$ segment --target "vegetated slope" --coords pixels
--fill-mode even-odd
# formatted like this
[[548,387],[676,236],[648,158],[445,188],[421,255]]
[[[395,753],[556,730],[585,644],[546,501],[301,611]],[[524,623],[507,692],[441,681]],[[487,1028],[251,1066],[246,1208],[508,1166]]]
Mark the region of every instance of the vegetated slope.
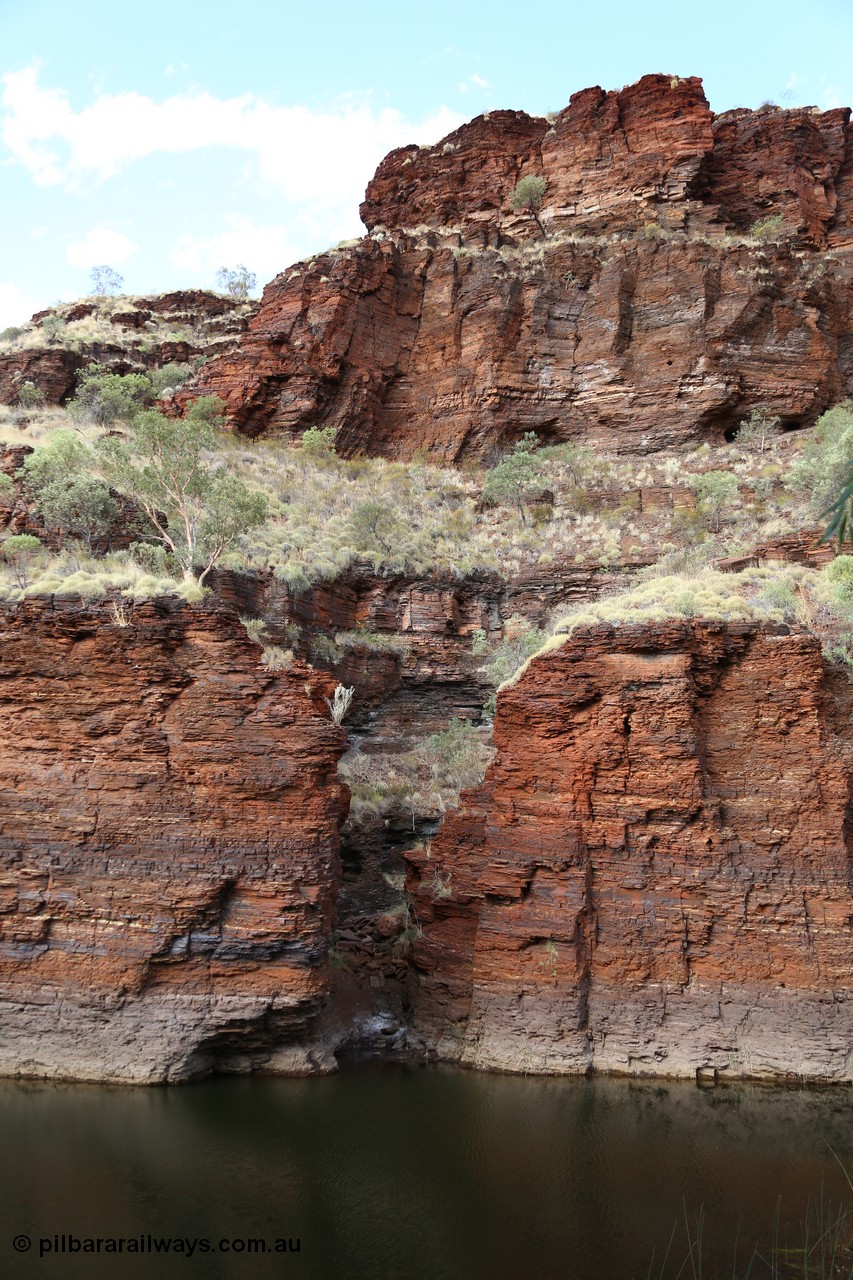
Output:
[[[442,460],[481,456],[532,429],[541,441],[587,440],[640,452],[700,439],[719,440],[760,403],[793,427],[809,423],[853,388],[850,291],[853,242],[853,143],[848,110],[762,108],[713,116],[698,80],[654,75],[618,92],[583,90],[551,121],[506,111],[479,117],[434,146],[392,151],[370,182],[361,212],[370,234],[295,266],[270,283],[238,349],[210,362],[184,396],[214,391],[225,399],[233,425],[249,435],[275,431],[296,440],[307,426],[337,426],[339,450],[408,458],[423,450]],[[546,181],[539,221],[510,207],[513,188],[527,174]]]

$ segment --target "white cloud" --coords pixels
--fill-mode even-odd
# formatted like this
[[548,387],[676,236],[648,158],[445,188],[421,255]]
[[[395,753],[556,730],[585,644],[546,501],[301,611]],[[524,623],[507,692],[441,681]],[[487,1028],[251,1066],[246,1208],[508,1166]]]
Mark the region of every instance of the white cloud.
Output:
[[0,329],[15,325],[21,325],[27,321],[33,313],[50,305],[45,298],[27,293],[14,283],[0,282]]
[[458,84],[458,92],[465,95],[471,91],[472,86],[477,89],[487,89],[490,83],[477,73],[473,73]]
[[212,285],[216,270],[221,266],[234,267],[241,263],[256,274],[264,282],[283,270],[300,256],[300,246],[291,228],[277,225],[256,226],[250,218],[239,215],[226,216],[226,229],[213,235],[199,236],[183,235],[176,242],[170,255],[170,261],[178,269],[192,274]]
[[462,118],[445,106],[421,122],[406,121],[398,110],[376,109],[368,99],[350,98],[339,101],[334,108],[319,110],[303,106],[277,106],[250,95],[220,100],[204,90],[177,94],[158,102],[137,93],[98,94],[91,104],[75,112],[64,89],[41,87],[35,65],[4,76],[2,140],[14,160],[23,165],[38,185],[74,187],[84,182],[105,181],[142,157],[224,147],[251,153],[260,181],[280,191],[288,202],[329,208],[362,193],[368,175],[388,150],[408,142],[433,142],[462,123]]
[[102,264],[113,266],[126,262],[137,250],[137,244],[124,234],[99,226],[90,229],[82,240],[70,243],[66,251],[66,259],[70,266],[87,268]]
[[834,85],[830,85],[821,95],[820,105],[826,110],[843,107],[848,105],[843,90]]

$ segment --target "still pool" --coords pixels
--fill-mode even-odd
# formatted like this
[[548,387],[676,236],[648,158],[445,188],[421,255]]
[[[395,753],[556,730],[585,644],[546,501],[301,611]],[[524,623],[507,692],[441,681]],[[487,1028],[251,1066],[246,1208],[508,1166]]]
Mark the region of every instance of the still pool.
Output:
[[[642,1280],[652,1277],[745,1276],[754,1245],[765,1259],[785,1241],[801,1244],[804,1218],[828,1217],[853,1200],[844,1170],[853,1171],[853,1091],[724,1086],[706,1089],[683,1083],[505,1077],[422,1067],[362,1065],[322,1079],[219,1078],[190,1085],[150,1089],[0,1082],[0,1125],[4,1154],[0,1167],[0,1275],[5,1280],[123,1278],[362,1280]],[[757,1256],[749,1273],[755,1280],[770,1272]]]

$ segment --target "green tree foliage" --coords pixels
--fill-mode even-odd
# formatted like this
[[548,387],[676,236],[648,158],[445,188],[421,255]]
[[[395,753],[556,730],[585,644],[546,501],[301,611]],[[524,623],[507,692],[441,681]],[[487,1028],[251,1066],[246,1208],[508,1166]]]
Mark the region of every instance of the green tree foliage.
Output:
[[361,554],[379,558],[392,554],[403,531],[403,527],[401,519],[387,503],[376,500],[368,500],[356,506],[349,517],[348,524],[349,538],[354,549]]
[[58,345],[66,335],[67,326],[65,321],[61,316],[53,314],[45,317],[42,323],[42,329],[48,345]]
[[94,363],[89,365],[86,372],[78,382],[76,397],[68,403],[68,411],[74,419],[103,427],[110,427],[119,422],[130,422],[151,399],[152,385],[148,377],[141,374],[121,375],[107,372],[99,365]]
[[191,402],[184,417],[195,423],[203,424],[212,431],[216,431],[224,425],[226,420],[225,405],[222,399],[216,395],[206,395],[198,398]]
[[302,435],[300,446],[301,455],[310,462],[322,465],[333,461],[336,456],[335,446],[337,433],[337,428],[331,427],[323,428],[308,428]]
[[510,205],[514,212],[527,212],[531,215],[544,238],[545,232],[539,219],[538,214],[542,206],[547,185],[546,181],[543,177],[532,175],[527,175],[518,182],[510,197]]
[[198,414],[172,420],[151,409],[138,415],[133,424],[131,439],[108,435],[98,445],[104,473],[115,487],[133,499],[153,527],[155,538],[173,554],[187,580],[195,579],[200,586],[213,566],[243,533],[265,521],[268,503],[263,495],[248,488],[235,477],[216,469],[209,453],[216,441],[216,431],[202,415],[209,406],[203,406]]
[[781,420],[778,415],[773,415],[767,407],[762,405],[753,408],[748,418],[741,421],[735,437],[737,444],[762,453],[766,451],[773,436],[777,434],[781,425]]
[[58,531],[64,540],[73,539],[84,542],[91,552],[95,542],[107,537],[118,515],[118,506],[106,486],[92,475],[90,469],[94,461],[92,449],[73,432],[61,430],[53,433],[47,443],[28,456],[22,468],[26,480],[36,499],[47,526]]
[[242,301],[247,300],[257,284],[257,274],[250,272],[243,264],[238,264],[235,268],[221,267],[216,274],[217,283],[221,292],[226,294],[235,301]]
[[150,381],[152,393],[155,398],[161,396],[166,389],[176,389],[183,385],[192,373],[191,365],[184,363],[170,362],[157,369],[151,370],[147,375]]
[[845,402],[829,410],[818,419],[812,437],[791,469],[790,486],[808,494],[809,510],[814,517],[828,517],[829,522],[823,535],[823,541],[837,539],[840,545],[845,541],[853,518],[853,402]]
[[43,408],[46,400],[44,391],[28,380],[22,383],[18,390],[18,404],[25,413]]
[[542,462],[535,454],[537,447],[537,439],[534,432],[527,432],[511,452],[486,474],[482,497],[483,503],[488,506],[504,506],[515,507],[521,516],[523,523],[527,523],[525,506],[543,487],[545,472]]
[[22,590],[29,585],[29,572],[43,556],[44,548],[39,539],[31,535],[22,534],[8,537],[0,545],[0,554],[5,562],[11,566],[18,585]]
[[784,219],[781,213],[756,220],[749,228],[748,236],[767,242],[778,239],[784,228]]
[[107,296],[119,294],[124,285],[124,278],[116,271],[105,263],[92,268],[90,278],[92,286],[89,296]]
[[708,520],[710,526],[715,532],[719,532],[724,511],[737,501],[738,495],[738,486],[737,477],[731,472],[720,470],[713,470],[691,477],[689,482],[695,493],[699,510]]

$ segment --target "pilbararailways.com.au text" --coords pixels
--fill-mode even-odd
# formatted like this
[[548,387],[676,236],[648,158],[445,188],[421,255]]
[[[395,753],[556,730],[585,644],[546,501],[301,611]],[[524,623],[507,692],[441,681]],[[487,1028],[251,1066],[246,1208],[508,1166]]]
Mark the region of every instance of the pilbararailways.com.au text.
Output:
[[41,1258],[71,1254],[176,1254],[189,1258],[195,1254],[220,1253],[260,1254],[279,1253],[299,1253],[301,1248],[300,1237],[263,1238],[259,1237],[225,1237],[217,1239],[202,1237],[165,1237],[148,1234],[133,1236],[77,1236],[70,1233],[34,1238],[22,1233],[12,1239],[12,1248],[19,1253],[37,1252]]

